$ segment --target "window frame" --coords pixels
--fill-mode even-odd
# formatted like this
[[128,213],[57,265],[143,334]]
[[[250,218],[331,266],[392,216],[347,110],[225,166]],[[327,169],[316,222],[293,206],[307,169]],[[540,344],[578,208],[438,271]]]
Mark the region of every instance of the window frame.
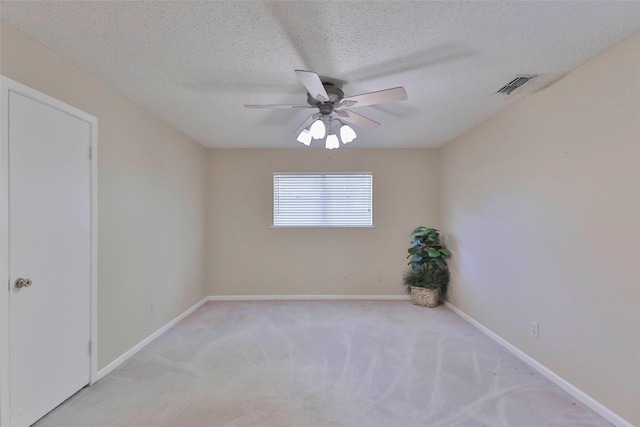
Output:
[[[284,172],[278,171],[273,172],[272,203],[272,221],[271,228],[275,229],[298,228],[360,228],[358,229],[374,228],[374,206],[373,171],[301,171],[303,172],[287,171]],[[284,224],[282,223],[276,224],[276,196],[276,177],[284,175],[299,175],[339,176],[358,175],[363,175],[368,176],[370,188],[369,201],[370,199],[369,212],[370,220],[368,224],[322,224],[318,223],[314,224]]]

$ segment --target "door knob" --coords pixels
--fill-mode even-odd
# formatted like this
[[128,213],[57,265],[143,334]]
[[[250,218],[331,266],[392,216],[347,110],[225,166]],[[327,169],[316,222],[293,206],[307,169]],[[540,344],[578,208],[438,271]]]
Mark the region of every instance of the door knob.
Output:
[[15,287],[18,288],[28,287],[31,286],[32,282],[32,280],[28,278],[26,279],[22,278],[18,278],[15,282]]

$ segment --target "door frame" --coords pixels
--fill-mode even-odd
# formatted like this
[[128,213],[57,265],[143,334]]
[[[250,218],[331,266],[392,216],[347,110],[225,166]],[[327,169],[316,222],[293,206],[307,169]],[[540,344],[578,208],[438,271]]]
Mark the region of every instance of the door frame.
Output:
[[9,302],[10,277],[8,272],[9,262],[9,170],[8,154],[9,124],[9,94],[12,92],[49,106],[89,123],[90,127],[90,157],[90,252],[90,335],[91,345],[89,386],[97,380],[97,350],[98,346],[97,321],[97,279],[98,221],[97,148],[97,118],[61,101],[4,76],[0,75],[0,90],[1,94],[0,109],[1,114],[0,121],[0,425],[9,427],[10,417],[10,390],[9,323],[10,319]]

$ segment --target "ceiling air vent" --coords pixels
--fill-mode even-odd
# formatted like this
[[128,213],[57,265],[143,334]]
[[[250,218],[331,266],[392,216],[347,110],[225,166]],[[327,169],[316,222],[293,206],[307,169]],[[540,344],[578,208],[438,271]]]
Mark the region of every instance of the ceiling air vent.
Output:
[[531,80],[537,77],[537,75],[522,75],[518,76],[497,91],[497,93],[501,93],[503,94],[510,95],[512,92],[521,87]]

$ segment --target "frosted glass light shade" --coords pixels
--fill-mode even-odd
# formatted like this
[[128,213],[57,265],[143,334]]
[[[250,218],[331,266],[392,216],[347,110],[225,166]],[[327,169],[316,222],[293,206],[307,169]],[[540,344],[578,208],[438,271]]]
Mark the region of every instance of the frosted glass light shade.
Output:
[[318,119],[314,121],[310,128],[310,132],[311,136],[315,139],[320,139],[324,138],[326,133],[326,129],[325,125],[322,120]]
[[326,149],[332,149],[339,148],[340,144],[338,138],[335,134],[329,134],[326,139]]
[[311,141],[312,137],[310,131],[307,129],[303,129],[300,133],[297,138],[297,141],[307,146],[310,146]]
[[357,136],[355,132],[351,127],[347,125],[343,125],[340,129],[340,138],[344,144],[346,144],[352,142],[356,137]]

